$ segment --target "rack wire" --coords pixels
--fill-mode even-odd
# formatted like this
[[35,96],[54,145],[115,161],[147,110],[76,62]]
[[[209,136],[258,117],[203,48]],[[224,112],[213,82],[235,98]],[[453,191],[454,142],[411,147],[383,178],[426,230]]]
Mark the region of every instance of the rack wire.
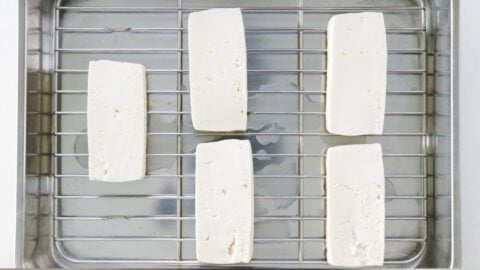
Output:
[[[192,203],[195,198],[192,189],[194,175],[191,169],[195,156],[193,150],[196,143],[230,137],[250,139],[254,147],[256,206],[255,223],[256,229],[253,265],[322,265],[326,263],[324,240],[325,203],[323,158],[327,147],[341,143],[378,142],[383,145],[387,184],[386,243],[386,265],[406,265],[418,259],[425,252],[427,235],[427,181],[429,177],[428,127],[427,54],[428,11],[422,4],[399,6],[380,6],[376,0],[368,6],[331,6],[306,0],[286,1],[287,7],[241,6],[246,24],[250,103],[260,96],[261,103],[249,105],[249,130],[230,134],[197,132],[192,129],[189,110],[187,29],[185,22],[190,12],[220,5],[219,1],[204,1],[205,6],[183,0],[155,2],[155,6],[136,7],[115,5],[103,6],[101,1],[89,1],[87,7],[77,1],[59,1],[55,7],[54,32],[54,73],[52,98],[52,130],[52,162],[54,230],[53,241],[63,257],[75,263],[151,265],[195,264],[193,224],[195,220]],[[389,61],[386,123],[385,134],[344,138],[328,133],[324,128],[324,95],[326,18],[339,13],[362,11],[385,12],[386,16]],[[147,177],[141,182],[113,185],[87,181],[88,171],[86,144],[86,63],[99,57],[122,60],[126,58],[146,64],[149,87]],[[294,43],[281,48],[270,42],[268,47],[255,47],[254,37],[272,38],[278,35],[291,37]],[[282,61],[273,63],[285,67],[277,68],[258,58],[250,64],[252,56],[276,55]],[[252,122],[267,121],[272,128],[278,119],[284,126],[275,130],[254,127]],[[260,14],[278,22],[279,26],[263,25],[255,16]],[[159,42],[148,40],[153,35],[172,35],[172,41]],[[172,58],[171,65],[156,65],[144,55],[157,59]],[[251,82],[252,78],[275,83],[268,89]],[[284,101],[287,108],[262,106],[269,101]],[[149,16],[160,20],[154,28]],[[277,171],[263,171],[270,166],[278,166]],[[114,35],[121,35],[128,47],[118,40]],[[293,20],[290,26],[278,20]],[[318,59],[318,66],[312,65],[310,59]],[[408,86],[411,81],[417,83],[417,87]],[[277,83],[290,80],[287,86]],[[133,42],[139,36],[144,42]],[[280,193],[274,185],[283,187]],[[276,184],[267,186],[266,180]],[[269,143],[258,143],[267,138]]]

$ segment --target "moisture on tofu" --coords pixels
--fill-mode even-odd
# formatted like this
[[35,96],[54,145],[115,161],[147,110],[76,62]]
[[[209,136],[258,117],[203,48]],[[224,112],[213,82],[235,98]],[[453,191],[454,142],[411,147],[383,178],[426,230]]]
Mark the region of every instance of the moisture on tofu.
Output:
[[327,61],[326,117],[326,127],[329,132],[341,135],[351,136],[371,134],[382,134],[384,122],[386,90],[387,66],[387,55],[386,34],[383,15],[382,13],[367,12],[363,13],[345,14],[333,16],[328,25],[327,40],[328,44]]
[[88,79],[87,118],[88,138],[88,149],[89,179],[94,180],[114,182],[120,182],[132,180],[138,180],[144,178],[146,169],[146,129],[147,125],[146,104],[146,80],[145,69],[143,65],[129,63],[108,61],[103,60],[89,62]]
[[380,144],[366,144],[362,145],[347,145],[328,148],[326,159],[326,190],[327,196],[326,207],[326,239],[327,261],[330,265],[337,266],[357,267],[364,266],[378,266],[383,265],[384,255],[385,198],[385,183],[382,156],[382,150]]
[[230,131],[245,131],[247,124],[247,103],[248,99],[247,86],[247,65],[246,48],[244,28],[241,10],[237,8],[225,8],[223,9],[214,9],[191,13],[188,22],[189,72],[191,107],[191,114],[193,125],[196,130],[225,132]]
[[196,149],[195,199],[196,252],[198,261],[202,263],[222,264],[247,263],[251,260],[253,252],[254,216],[253,160],[250,142],[246,140],[223,140],[223,141],[199,144]]

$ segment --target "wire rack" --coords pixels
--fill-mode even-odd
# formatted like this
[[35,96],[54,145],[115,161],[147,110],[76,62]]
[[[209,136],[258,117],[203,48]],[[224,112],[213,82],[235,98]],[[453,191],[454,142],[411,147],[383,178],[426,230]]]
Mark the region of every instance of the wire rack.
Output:
[[[228,134],[196,132],[191,125],[188,84],[188,57],[186,21],[190,12],[207,8],[233,6],[229,1],[157,1],[141,0],[130,6],[128,1],[59,1],[55,7],[54,32],[54,74],[53,81],[52,150],[54,234],[53,239],[56,249],[66,259],[76,263],[138,265],[195,264],[194,240],[194,151],[196,143],[229,138],[248,138],[252,142],[255,172],[255,232],[253,265],[325,265],[325,171],[323,159],[328,146],[350,143],[382,143],[386,176],[386,265],[407,265],[419,259],[426,249],[427,229],[427,182],[430,176],[428,83],[427,52],[428,9],[414,1],[371,1],[359,6],[356,1],[243,1],[233,5],[242,7],[246,28],[249,83],[248,131]],[[362,11],[384,12],[386,21],[389,59],[385,132],[382,136],[341,137],[330,134],[325,130],[324,116],[325,104],[326,22],[335,14]],[[86,114],[87,61],[105,59],[142,63],[146,66],[148,85],[147,178],[139,182],[112,184],[88,181]]]

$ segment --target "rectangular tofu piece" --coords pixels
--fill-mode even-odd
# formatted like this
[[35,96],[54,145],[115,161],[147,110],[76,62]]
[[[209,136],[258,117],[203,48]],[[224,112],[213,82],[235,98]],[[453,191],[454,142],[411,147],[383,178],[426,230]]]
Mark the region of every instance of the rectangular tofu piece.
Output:
[[88,92],[87,111],[89,180],[95,180],[113,182],[120,182],[145,178],[146,164],[146,131],[147,127],[146,92],[146,74],[144,65],[101,60],[89,62],[88,79]]
[[382,13],[367,12],[363,13],[345,14],[333,16],[328,25],[327,81],[326,98],[326,126],[328,131],[335,134],[350,136],[373,134],[382,134],[384,121],[386,90],[387,66],[387,55],[386,34],[383,15]]
[[196,153],[195,192],[196,248],[197,260],[202,263],[222,264],[247,263],[251,260],[253,252],[254,220],[254,200],[253,163],[251,146],[249,140],[225,140],[217,142],[197,144]]
[[363,145],[347,145],[328,148],[326,159],[326,190],[327,194],[326,209],[326,239],[327,261],[330,265],[351,267],[370,266],[383,266],[384,254],[385,198],[385,184],[382,156],[382,150],[380,144],[365,144]]
[[189,70],[191,108],[191,114],[193,125],[196,130],[224,132],[231,131],[245,131],[247,124],[247,104],[248,100],[247,85],[247,64],[245,36],[241,10],[237,8],[222,8],[191,13],[188,22]]

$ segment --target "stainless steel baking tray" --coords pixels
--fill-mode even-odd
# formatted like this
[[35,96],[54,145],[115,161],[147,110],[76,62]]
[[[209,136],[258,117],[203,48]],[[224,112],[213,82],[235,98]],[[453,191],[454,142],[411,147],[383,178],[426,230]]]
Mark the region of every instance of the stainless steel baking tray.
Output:
[[[196,266],[194,247],[194,151],[196,143],[235,137],[249,139],[253,145],[255,174],[255,237],[254,258],[250,266],[267,267],[327,267],[325,259],[325,225],[324,154],[329,146],[353,143],[382,143],[386,175],[386,235],[385,266],[413,267],[446,267],[458,265],[455,183],[456,135],[455,1],[441,0],[279,0],[275,1],[111,0],[24,0],[24,67],[25,84],[20,87],[21,101],[21,153],[18,210],[18,265],[28,267],[143,267]],[[325,101],[326,25],[333,14],[376,10],[385,14],[388,44],[388,88],[384,136],[337,137],[326,132],[324,119]],[[148,175],[144,181],[119,184],[89,182],[87,178],[86,104],[87,62],[98,58],[142,63],[146,66],[148,79]],[[248,57],[249,115],[247,132],[232,134],[201,133],[193,130],[189,112],[188,57],[186,21],[190,12],[207,8],[242,6],[246,30]]]

